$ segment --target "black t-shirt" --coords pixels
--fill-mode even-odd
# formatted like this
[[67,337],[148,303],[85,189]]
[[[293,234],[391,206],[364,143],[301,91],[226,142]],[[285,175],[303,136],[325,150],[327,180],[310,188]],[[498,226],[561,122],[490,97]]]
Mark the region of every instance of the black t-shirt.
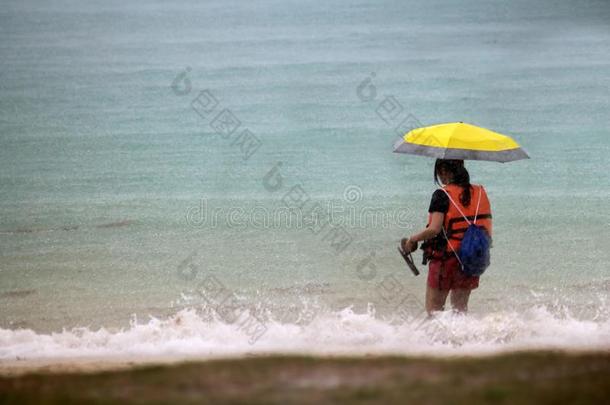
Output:
[[448,196],[442,189],[438,189],[433,193],[428,212],[430,213],[435,212],[440,212],[446,214],[448,211],[450,202]]

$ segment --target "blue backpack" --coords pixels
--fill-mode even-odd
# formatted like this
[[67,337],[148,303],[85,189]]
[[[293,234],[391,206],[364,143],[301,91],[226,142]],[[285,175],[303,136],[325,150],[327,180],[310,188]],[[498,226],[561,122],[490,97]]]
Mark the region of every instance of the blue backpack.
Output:
[[[475,214],[474,220],[471,222],[464,216],[469,225],[465,232],[458,252],[453,251],[461,265],[462,271],[469,276],[480,276],[490,266],[490,249],[491,241],[489,236],[485,229],[477,225],[476,222],[482,191],[480,190],[477,205],[477,214]],[[451,201],[462,215],[463,214],[446,190],[443,189]],[[447,238],[448,245],[453,249]],[[443,232],[446,236],[444,228]]]
[[471,223],[467,229],[462,240],[458,254],[463,272],[469,276],[481,276],[490,264],[490,239],[487,233],[483,228]]

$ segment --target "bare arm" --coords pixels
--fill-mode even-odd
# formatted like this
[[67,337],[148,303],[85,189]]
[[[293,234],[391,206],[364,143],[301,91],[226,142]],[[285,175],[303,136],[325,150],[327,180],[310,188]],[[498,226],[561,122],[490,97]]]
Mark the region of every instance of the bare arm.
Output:
[[431,215],[431,220],[429,226],[418,233],[413,235],[408,238],[414,242],[417,242],[430,239],[434,237],[441,232],[442,226],[444,219],[444,214],[440,212],[433,212]]
[[441,232],[445,214],[440,212],[432,212],[431,215],[430,224],[426,228],[415,234],[414,234],[407,239],[403,239],[403,249],[408,252],[415,250],[417,242],[430,239],[434,237]]

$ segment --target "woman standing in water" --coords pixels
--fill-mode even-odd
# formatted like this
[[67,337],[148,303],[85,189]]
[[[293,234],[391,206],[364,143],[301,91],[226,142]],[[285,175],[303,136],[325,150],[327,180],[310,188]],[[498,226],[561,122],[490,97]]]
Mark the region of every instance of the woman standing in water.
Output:
[[425,241],[422,247],[424,254],[424,264],[429,261],[426,296],[426,309],[428,313],[443,310],[447,297],[450,293],[451,306],[457,311],[466,312],[471,290],[478,288],[479,276],[468,276],[462,272],[458,254],[461,241],[469,223],[474,222],[485,229],[491,238],[492,231],[491,210],[488,198],[483,186],[470,184],[470,176],[464,165],[463,160],[454,160],[436,159],[434,171],[435,183],[442,186],[433,193],[429,209],[429,218],[426,228],[401,242],[403,250],[408,253],[416,250],[418,241]]

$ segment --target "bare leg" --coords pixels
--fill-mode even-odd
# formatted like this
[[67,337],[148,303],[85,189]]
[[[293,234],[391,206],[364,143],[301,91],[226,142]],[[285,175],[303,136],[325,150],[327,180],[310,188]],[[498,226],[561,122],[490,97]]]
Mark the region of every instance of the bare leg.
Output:
[[439,311],[443,310],[449,291],[450,290],[443,290],[432,288],[428,286],[426,292],[426,310],[429,315],[434,311]]
[[452,289],[450,298],[452,307],[459,312],[467,312],[468,303],[471,290],[469,289]]

